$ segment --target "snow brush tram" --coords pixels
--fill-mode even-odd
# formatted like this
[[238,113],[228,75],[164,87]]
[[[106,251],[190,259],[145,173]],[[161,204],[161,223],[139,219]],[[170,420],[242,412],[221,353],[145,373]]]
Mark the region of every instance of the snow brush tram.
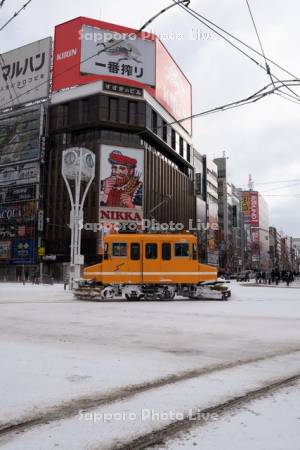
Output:
[[172,300],[177,295],[192,299],[201,298],[208,298],[226,300],[230,295],[230,291],[225,282],[217,280],[217,268],[197,262],[197,240],[194,235],[186,234],[111,234],[104,237],[104,253],[102,262],[84,269],[84,279],[79,281],[78,286],[74,291],[75,297],[79,299],[94,300],[112,299],[121,295],[128,300]]

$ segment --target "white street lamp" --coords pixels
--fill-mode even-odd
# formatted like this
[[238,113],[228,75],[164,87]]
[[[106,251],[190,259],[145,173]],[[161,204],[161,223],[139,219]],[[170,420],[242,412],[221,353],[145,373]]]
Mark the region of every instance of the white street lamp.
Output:
[[[70,220],[71,236],[70,278],[70,289],[74,289],[74,281],[80,278],[80,274],[81,266],[84,262],[84,257],[81,253],[81,232],[83,220],[83,207],[86,196],[90,186],[95,176],[95,155],[89,150],[84,148],[74,147],[63,151],[62,160],[62,175],[68,191],[71,204]],[[82,181],[88,182],[81,197],[81,185]],[[73,195],[72,189],[70,181],[74,181],[75,185],[75,195]]]

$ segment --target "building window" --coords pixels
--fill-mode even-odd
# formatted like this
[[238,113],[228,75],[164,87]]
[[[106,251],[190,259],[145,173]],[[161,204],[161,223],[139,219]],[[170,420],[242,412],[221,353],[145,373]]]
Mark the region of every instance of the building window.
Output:
[[153,109],[152,112],[152,130],[155,132],[153,133],[157,133],[157,114]]
[[171,136],[171,146],[175,151],[176,149],[176,133],[174,129],[172,129]]
[[162,243],[162,260],[170,260],[171,258],[171,244],[169,243]]
[[116,98],[111,98],[113,97],[109,98],[109,120],[113,122],[117,122],[118,120],[118,99]]
[[191,145],[187,144],[187,161],[190,162],[191,158],[191,151],[190,146]]
[[146,259],[156,259],[157,257],[157,244],[155,243],[147,243],[146,246]]
[[137,122],[137,102],[131,101],[129,101],[128,104],[128,118],[129,124],[135,125]]
[[162,121],[162,137],[165,142],[167,142],[167,133],[168,129],[167,124],[165,121]]
[[183,139],[180,135],[179,142],[179,153],[182,158],[184,155],[184,148]]
[[89,107],[88,100],[86,99],[79,101],[79,124],[88,122],[88,111]]

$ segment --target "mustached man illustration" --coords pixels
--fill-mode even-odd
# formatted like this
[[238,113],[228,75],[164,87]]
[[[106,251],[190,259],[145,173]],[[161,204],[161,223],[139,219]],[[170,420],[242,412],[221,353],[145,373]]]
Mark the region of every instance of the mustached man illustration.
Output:
[[136,173],[137,160],[121,153],[120,151],[114,150],[109,155],[108,161],[111,165],[111,173],[109,177],[101,181],[100,205],[110,207],[135,208],[139,209],[142,207],[143,185],[142,181],[140,179],[140,174]]

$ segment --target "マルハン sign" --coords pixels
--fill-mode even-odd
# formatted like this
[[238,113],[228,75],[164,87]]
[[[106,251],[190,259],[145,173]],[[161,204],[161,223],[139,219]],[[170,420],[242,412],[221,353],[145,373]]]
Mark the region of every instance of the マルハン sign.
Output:
[[0,55],[0,109],[8,108],[12,106],[34,101],[48,96],[50,83],[49,78],[50,72],[51,50],[51,38],[48,37]]

